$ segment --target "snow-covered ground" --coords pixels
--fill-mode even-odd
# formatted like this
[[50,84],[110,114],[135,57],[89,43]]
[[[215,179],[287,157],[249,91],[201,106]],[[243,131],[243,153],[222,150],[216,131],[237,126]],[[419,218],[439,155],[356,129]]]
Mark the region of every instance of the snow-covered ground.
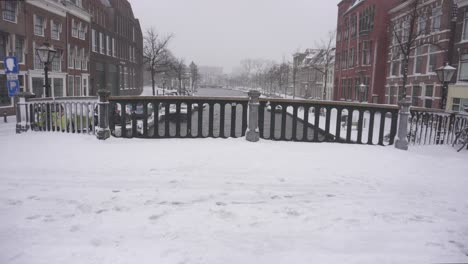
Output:
[[99,142],[92,136],[32,132],[14,135],[14,124],[0,124],[0,164],[0,263],[4,264],[163,263],[236,263],[459,263],[468,262],[468,161],[468,151],[457,153],[449,147],[434,146],[414,148],[407,152],[397,150],[392,147],[379,147],[337,144],[318,144],[262,141],[252,144],[242,139],[147,140],[114,138]]

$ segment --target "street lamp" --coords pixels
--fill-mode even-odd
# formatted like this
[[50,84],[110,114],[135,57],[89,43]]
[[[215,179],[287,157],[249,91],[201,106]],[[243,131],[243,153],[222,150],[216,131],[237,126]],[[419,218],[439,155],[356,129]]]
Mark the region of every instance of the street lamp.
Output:
[[360,88],[361,96],[361,102],[365,101],[364,100],[364,94],[366,90],[366,86],[367,87],[364,83],[361,83],[359,87]]
[[48,78],[49,65],[51,64],[54,58],[57,51],[51,47],[50,47],[49,43],[45,42],[41,47],[37,48],[36,49],[36,53],[42,65],[43,63],[44,65],[45,79],[45,87],[46,97],[50,97],[50,86]]
[[453,67],[446,63],[446,65],[435,70],[437,74],[439,80],[443,85],[442,96],[441,109],[445,111],[447,97],[448,85],[451,81],[454,74],[456,70],[457,69]]
[[[39,58],[40,62],[44,64],[45,80],[45,87],[46,97],[49,98],[50,96],[50,86],[48,78],[48,74],[49,66],[52,62],[54,58],[57,51],[54,49],[50,47],[49,43],[45,42],[41,47],[37,48],[36,49],[36,53]],[[51,119],[50,110],[50,105],[48,102],[46,105],[46,120],[50,120]],[[47,122],[47,130],[50,131],[50,128],[51,122]]]

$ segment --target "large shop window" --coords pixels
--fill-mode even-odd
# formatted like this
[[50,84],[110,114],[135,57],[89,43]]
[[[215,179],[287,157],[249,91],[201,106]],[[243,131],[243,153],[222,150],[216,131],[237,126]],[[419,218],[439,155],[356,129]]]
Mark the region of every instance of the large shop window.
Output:
[[462,81],[468,81],[468,54],[464,54],[460,56],[460,65],[459,80]]
[[44,79],[40,77],[33,77],[32,80],[32,90],[33,92],[36,96],[38,98],[42,97],[44,93]]
[[8,95],[7,82],[6,75],[2,74],[1,76],[0,74],[0,106],[10,106],[11,104],[11,99]]
[[463,112],[465,108],[468,108],[468,99],[458,98],[453,98],[453,103],[452,110],[455,111]]

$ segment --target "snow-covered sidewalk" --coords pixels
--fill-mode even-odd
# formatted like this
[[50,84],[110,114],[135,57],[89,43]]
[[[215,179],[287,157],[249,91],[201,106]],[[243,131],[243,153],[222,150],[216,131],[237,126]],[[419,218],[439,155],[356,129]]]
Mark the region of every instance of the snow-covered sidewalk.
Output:
[[457,153],[449,147],[421,147],[405,152],[389,147],[261,141],[254,144],[241,139],[167,140],[111,139],[99,142],[93,136],[40,133],[14,134],[14,124],[0,125],[0,160],[0,263],[10,264],[159,263],[244,263],[457,263],[468,262],[468,161],[468,151]]

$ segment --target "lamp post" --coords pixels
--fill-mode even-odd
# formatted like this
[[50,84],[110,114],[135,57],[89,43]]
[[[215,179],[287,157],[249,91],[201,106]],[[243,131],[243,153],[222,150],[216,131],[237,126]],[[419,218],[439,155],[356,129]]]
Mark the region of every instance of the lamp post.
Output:
[[[44,64],[45,82],[45,94],[48,99],[50,96],[50,84],[48,78],[49,65],[51,64],[54,58],[57,51],[55,49],[51,48],[48,42],[46,42],[40,47],[36,48],[36,53],[39,59],[41,64]],[[51,116],[50,115],[50,104],[46,103],[46,120],[50,120]],[[50,130],[50,122],[47,122],[47,130]]]
[[441,110],[445,110],[447,98],[448,89],[448,85],[451,81],[454,74],[456,70],[457,69],[453,67],[446,63],[446,65],[435,70],[437,74],[439,80],[443,85],[442,89],[442,93]]
[[[442,91],[442,96],[440,109],[445,110],[446,106],[447,97],[448,89],[448,85],[451,81],[454,74],[457,68],[451,67],[447,62],[446,65],[435,70],[437,74],[439,81],[443,84]],[[436,144],[443,144],[444,142],[444,136],[440,135],[442,134],[442,126],[441,122],[438,122]]]
[[366,90],[366,86],[367,87],[364,83],[361,83],[359,87],[360,88],[361,96],[361,104],[364,100],[364,94]]

